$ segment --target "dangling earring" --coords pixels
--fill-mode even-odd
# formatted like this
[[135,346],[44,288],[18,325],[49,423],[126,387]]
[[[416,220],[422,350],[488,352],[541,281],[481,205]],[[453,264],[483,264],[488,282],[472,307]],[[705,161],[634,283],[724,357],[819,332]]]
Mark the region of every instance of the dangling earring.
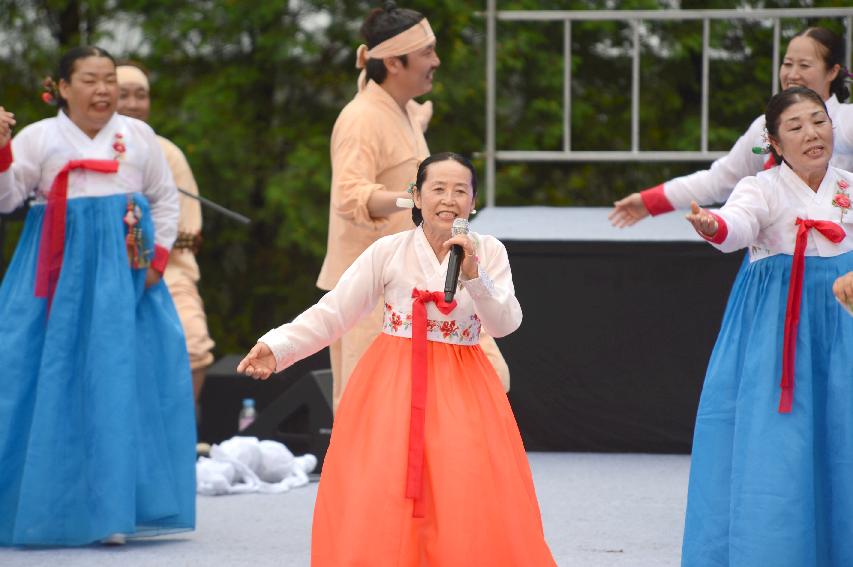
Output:
[[472,215],[477,213],[477,212],[476,208],[473,208],[470,213]]

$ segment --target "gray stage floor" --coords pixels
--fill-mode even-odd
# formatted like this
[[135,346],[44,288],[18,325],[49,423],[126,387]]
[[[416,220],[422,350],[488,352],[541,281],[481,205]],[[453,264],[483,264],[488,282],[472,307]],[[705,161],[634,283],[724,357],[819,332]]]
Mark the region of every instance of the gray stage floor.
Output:
[[[689,465],[689,456],[649,455],[616,455],[557,453],[530,453],[529,457],[541,507],[546,538],[560,567],[668,567],[678,566]],[[78,549],[24,550],[0,549],[0,566],[123,567],[267,566],[290,567],[308,566],[311,516],[317,486],[314,482],[309,487],[278,495],[248,495],[198,498],[197,530],[191,533],[131,542],[119,549],[96,546]]]

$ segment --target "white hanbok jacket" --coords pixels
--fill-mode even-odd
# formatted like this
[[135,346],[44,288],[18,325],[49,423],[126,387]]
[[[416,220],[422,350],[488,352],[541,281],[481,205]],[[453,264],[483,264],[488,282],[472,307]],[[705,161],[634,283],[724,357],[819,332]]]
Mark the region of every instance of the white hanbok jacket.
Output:
[[[421,291],[444,291],[449,253],[440,264],[421,227],[411,230],[381,238],[363,252],[343,275],[337,285],[316,304],[301,314],[292,322],[272,330],[258,340],[270,346],[277,362],[276,371],[280,371],[297,361],[319,351],[342,335],[362,317],[368,314],[379,299],[384,296],[385,306],[383,333],[411,338],[412,293],[415,288]],[[471,233],[476,242],[479,261],[479,278],[461,282],[455,296],[456,308],[446,316],[432,303],[427,304],[427,338],[432,341],[474,346],[478,344],[481,325],[493,337],[502,337],[516,330],[521,323],[522,312],[515,295],[507,253],[502,243],[493,237]]]
[[719,231],[709,242],[725,253],[748,247],[751,262],[777,254],[794,255],[798,227],[796,218],[836,222],[846,233],[846,237],[839,243],[833,243],[816,230],[809,231],[805,255],[828,257],[836,256],[853,250],[853,211],[833,203],[850,203],[850,189],[853,185],[853,174],[830,166],[816,193],[787,165],[783,165],[740,180],[725,205],[714,213],[721,219]]
[[140,192],[148,199],[155,231],[155,258],[163,258],[162,272],[170,249],[176,237],[179,208],[178,194],[170,171],[154,132],[146,123],[116,113],[94,138],[90,138],[71,121],[63,110],[56,117],[45,119],[25,127],[11,142],[12,166],[0,173],[0,212],[9,212],[31,199],[36,203],[44,203],[58,173],[72,160],[119,160],[118,173],[101,173],[80,169],[70,171],[68,182],[68,199]]

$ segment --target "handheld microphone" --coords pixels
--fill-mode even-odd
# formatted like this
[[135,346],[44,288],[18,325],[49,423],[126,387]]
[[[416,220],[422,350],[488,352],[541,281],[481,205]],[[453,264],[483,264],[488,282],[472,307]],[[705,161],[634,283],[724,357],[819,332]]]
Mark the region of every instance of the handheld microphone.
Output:
[[[459,275],[464,254],[463,246],[453,244],[449,253],[448,266],[444,291],[445,295],[445,303],[452,303],[458,282]],[[451,231],[452,236],[463,235],[467,235],[469,231],[469,224],[467,219],[461,218],[454,219]]]

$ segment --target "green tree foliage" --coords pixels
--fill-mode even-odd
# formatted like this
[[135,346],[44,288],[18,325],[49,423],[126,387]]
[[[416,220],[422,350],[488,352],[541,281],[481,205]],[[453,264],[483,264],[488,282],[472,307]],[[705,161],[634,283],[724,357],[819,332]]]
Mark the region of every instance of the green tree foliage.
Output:
[[[178,3],[165,0],[0,0],[0,104],[15,112],[22,126],[48,116],[54,111],[39,101],[41,79],[52,72],[63,49],[83,43],[103,45],[117,57],[138,60],[152,71],[152,127],[184,149],[204,195],[253,218],[248,228],[212,213],[205,213],[205,243],[199,258],[203,274],[201,289],[219,354],[243,351],[261,332],[294,316],[321,294],[313,285],[325,250],[330,174],[328,139],[337,113],[355,93],[354,53],[361,21],[375,2],[306,0],[188,0]],[[562,145],[563,24],[498,23],[498,149],[560,149]],[[436,111],[427,136],[432,151],[453,150],[473,155],[483,150],[485,135],[485,2],[468,0],[415,0],[402,4],[427,14],[438,36],[438,51],[442,61],[431,98]],[[641,149],[699,149],[700,132],[701,22],[646,24],[643,31],[641,125]],[[618,22],[574,23],[572,30],[572,145],[573,149],[630,149],[630,28]],[[727,149],[763,109],[772,81],[772,27],[766,22],[715,22],[712,27],[713,48],[709,141],[711,149]],[[511,164],[498,167],[498,204],[603,206],[628,193],[706,164]],[[669,0],[524,0],[498,2],[499,9],[620,9],[786,7],[803,3]],[[783,20],[783,42],[803,26],[818,23],[843,32],[840,20],[813,22]],[[9,259],[20,222],[6,229],[5,258]],[[844,0],[814,1],[813,6],[843,6]]]

